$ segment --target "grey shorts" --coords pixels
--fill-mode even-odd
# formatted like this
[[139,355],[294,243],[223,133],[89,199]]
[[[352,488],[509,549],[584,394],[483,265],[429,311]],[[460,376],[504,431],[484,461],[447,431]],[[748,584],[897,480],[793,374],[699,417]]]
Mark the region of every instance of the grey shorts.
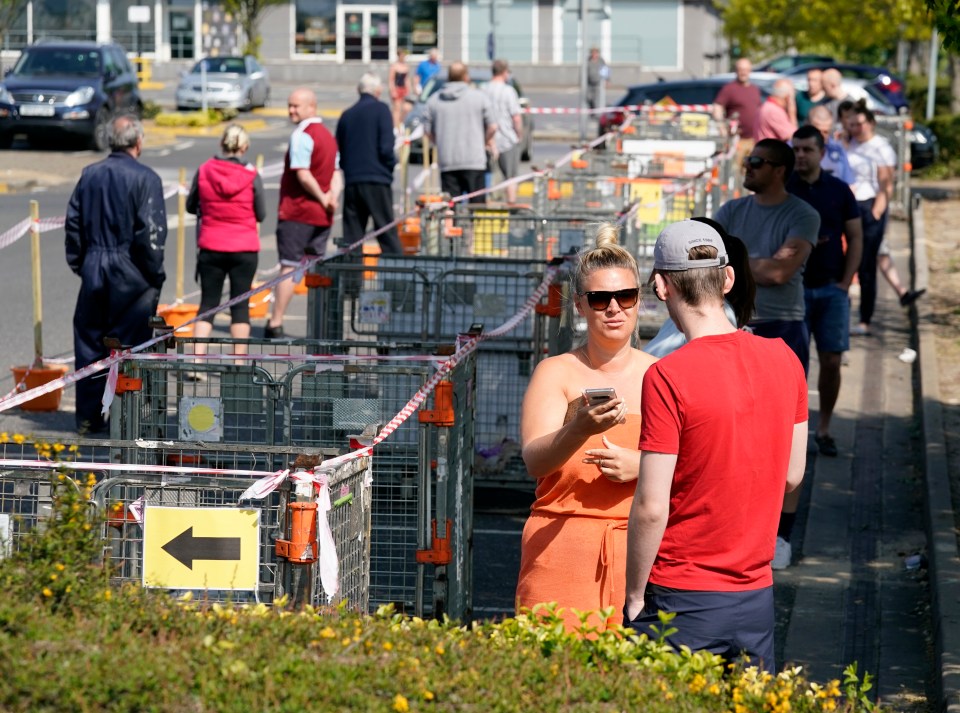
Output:
[[519,143],[505,152],[500,153],[498,160],[498,165],[505,179],[515,178],[519,173],[519,169],[521,148]]
[[331,229],[328,225],[323,227],[298,222],[280,220],[276,229],[277,247],[280,265],[295,267],[299,265],[308,247],[321,256],[325,254],[327,242]]

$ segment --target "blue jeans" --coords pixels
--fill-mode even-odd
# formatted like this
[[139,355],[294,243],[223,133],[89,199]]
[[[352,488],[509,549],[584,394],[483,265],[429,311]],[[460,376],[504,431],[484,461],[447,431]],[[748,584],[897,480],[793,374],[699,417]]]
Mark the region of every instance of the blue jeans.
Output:
[[849,336],[850,302],[848,294],[837,287],[835,282],[821,287],[805,288],[806,322],[809,331],[816,341],[817,349],[822,352],[842,353],[849,349]]

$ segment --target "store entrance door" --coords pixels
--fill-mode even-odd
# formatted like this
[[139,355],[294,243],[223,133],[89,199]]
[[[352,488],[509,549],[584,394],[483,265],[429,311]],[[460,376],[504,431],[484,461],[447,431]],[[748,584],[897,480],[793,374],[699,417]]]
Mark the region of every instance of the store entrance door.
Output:
[[194,22],[193,9],[169,8],[169,25],[171,59],[194,59]]
[[342,61],[360,61],[366,63],[373,61],[389,61],[395,54],[397,17],[395,5],[346,5],[340,4],[337,9],[337,18],[338,58]]

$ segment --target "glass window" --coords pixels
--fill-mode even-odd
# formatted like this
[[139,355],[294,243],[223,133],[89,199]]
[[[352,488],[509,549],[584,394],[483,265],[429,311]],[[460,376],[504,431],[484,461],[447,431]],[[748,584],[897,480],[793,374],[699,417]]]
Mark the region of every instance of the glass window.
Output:
[[645,67],[675,68],[682,65],[679,56],[678,17],[681,10],[678,0],[625,0],[611,5],[611,56],[607,61],[635,63]]
[[[132,53],[155,52],[155,28],[154,5],[143,0],[113,0],[110,4],[111,11],[112,39]],[[143,23],[131,23],[128,19],[128,10],[130,6],[148,5],[150,15],[149,22]]]
[[33,18],[34,40],[46,37],[55,37],[66,40],[96,41],[96,0],[33,0]]
[[40,46],[31,48],[23,53],[17,62],[13,70],[14,74],[24,76],[98,76],[100,72],[100,52],[96,50],[77,50],[53,48]]
[[192,73],[199,74],[204,70],[208,73],[221,73],[246,74],[247,72],[245,61],[243,57],[218,57],[216,58],[208,58],[198,61],[192,70]]
[[[565,2],[562,18],[562,33],[563,62],[577,64],[580,60],[577,55],[577,40],[579,25],[578,3],[569,1]],[[584,20],[585,34],[584,51],[585,55],[590,47],[601,47],[601,16],[596,12],[588,12]],[[587,2],[587,8],[596,8],[596,3]],[[629,32],[639,32],[639,30],[631,27]],[[609,63],[610,58],[603,58]]]
[[438,46],[437,28],[438,24],[438,0],[397,0],[397,12],[398,26],[397,49],[405,49],[412,54],[427,54],[429,50]]
[[[494,50],[495,57],[518,61],[531,61],[530,38],[533,32],[532,0],[515,0],[509,5],[499,1],[495,9],[496,27]],[[491,21],[491,8],[489,0],[484,5],[475,0],[467,0],[464,7],[469,14],[468,26],[469,60],[475,63],[488,61]]]
[[336,0],[296,0],[295,39],[295,52],[299,54],[336,54]]

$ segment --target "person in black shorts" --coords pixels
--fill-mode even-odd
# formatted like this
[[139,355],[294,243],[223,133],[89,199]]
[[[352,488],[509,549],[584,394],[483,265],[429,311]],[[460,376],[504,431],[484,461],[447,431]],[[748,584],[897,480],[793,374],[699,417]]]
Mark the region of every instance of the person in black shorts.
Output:
[[[225,131],[221,139],[222,156],[212,158],[201,165],[194,177],[187,201],[187,211],[198,216],[198,248],[197,269],[201,285],[200,314],[207,312],[220,304],[225,280],[229,277],[231,298],[249,291],[256,272],[260,245],[258,225],[266,216],[262,181],[254,166],[241,160],[250,145],[249,137],[242,127],[233,123]],[[231,306],[231,337],[244,339],[250,336],[249,302],[244,300]],[[199,338],[208,337],[212,331],[212,320],[198,320],[194,326],[194,335]],[[197,343],[196,353],[206,353],[206,345]],[[245,353],[245,346],[237,345],[236,353]]]

